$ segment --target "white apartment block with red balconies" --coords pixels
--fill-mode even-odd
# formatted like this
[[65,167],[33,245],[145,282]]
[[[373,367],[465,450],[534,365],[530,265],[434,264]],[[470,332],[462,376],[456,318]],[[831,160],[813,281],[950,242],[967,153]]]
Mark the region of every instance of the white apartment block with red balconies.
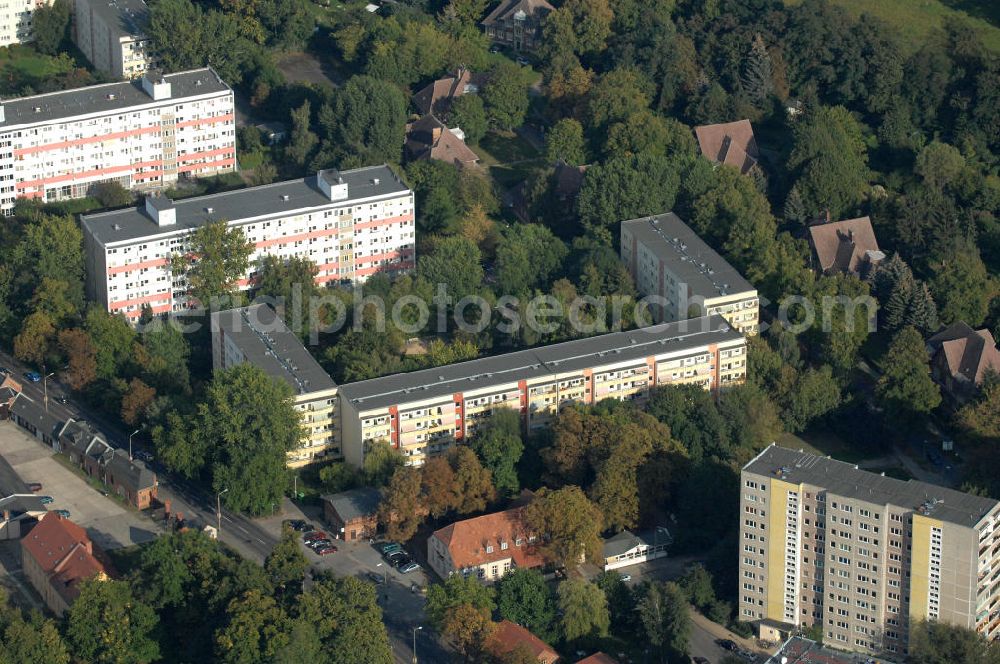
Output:
[[211,68],[164,75],[148,72],[141,80],[106,84],[0,101],[0,210],[9,215],[17,198],[33,198],[49,202],[84,197],[100,182],[117,182],[127,189],[153,190],[170,186],[182,178],[214,175],[235,169],[235,120],[233,91]]
[[345,171],[323,170],[315,176],[176,201],[158,195],[148,196],[143,206],[82,216],[88,279],[88,294],[112,313],[121,313],[135,321],[146,305],[156,314],[183,310],[192,306],[184,273],[174,275],[171,257],[188,253],[191,233],[211,221],[225,221],[232,228],[240,228],[255,247],[246,276],[238,283],[243,290],[251,289],[264,256],[307,258],[317,265],[316,283],[358,283],[379,272],[396,274],[412,270],[415,261],[413,192],[385,165]]

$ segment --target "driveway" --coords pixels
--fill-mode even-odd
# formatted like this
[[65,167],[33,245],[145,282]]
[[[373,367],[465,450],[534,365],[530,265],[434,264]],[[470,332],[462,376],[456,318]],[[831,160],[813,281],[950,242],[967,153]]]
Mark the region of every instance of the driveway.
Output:
[[722,626],[711,621],[692,607],[690,611],[691,621],[691,631],[689,643],[689,653],[692,657],[699,656],[706,658],[712,664],[716,664],[722,661],[729,652],[718,645],[715,641],[728,639],[733,641],[746,651],[750,651],[756,655],[755,659],[746,661],[765,661],[768,656],[753,640],[740,637]]
[[71,520],[85,529],[92,540],[106,551],[156,539],[159,529],[152,520],[137,512],[128,509],[110,497],[106,497],[54,458],[52,450],[24,432],[11,422],[2,422],[0,426],[0,452],[24,481],[43,483],[42,494],[55,498],[49,509],[69,509]]

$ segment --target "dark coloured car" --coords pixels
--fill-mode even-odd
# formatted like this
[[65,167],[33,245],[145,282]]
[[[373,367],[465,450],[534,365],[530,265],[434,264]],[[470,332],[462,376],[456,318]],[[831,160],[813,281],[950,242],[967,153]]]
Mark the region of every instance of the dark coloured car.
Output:
[[64,404],[64,405],[68,403],[68,398],[64,395],[59,395],[56,399],[60,404]]
[[739,646],[733,641],[729,639],[720,639],[716,640],[716,644],[720,647],[724,649],[732,652],[736,652],[739,650]]
[[36,372],[30,371],[24,373],[24,378],[31,382],[38,382],[42,379],[41,375]]
[[295,531],[300,532],[308,532],[313,530],[313,527],[305,521],[300,519],[296,519],[292,520],[284,520],[283,524]]
[[54,502],[54,498],[50,496],[44,495],[43,496],[39,496],[39,498],[40,502],[44,505],[50,504]]
[[710,664],[710,662],[707,658],[698,656],[694,656],[692,660],[694,664]]
[[43,486],[40,482],[28,482],[27,485],[29,489],[33,492],[38,492],[42,490]]
[[371,571],[368,571],[367,575],[370,581],[371,581],[377,585],[382,585],[385,581],[385,575]]

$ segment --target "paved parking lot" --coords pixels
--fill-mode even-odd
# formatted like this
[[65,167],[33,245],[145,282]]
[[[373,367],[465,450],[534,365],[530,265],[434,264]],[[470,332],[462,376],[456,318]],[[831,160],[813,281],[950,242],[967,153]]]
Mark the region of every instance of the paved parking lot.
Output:
[[25,482],[40,482],[44,486],[40,494],[52,496],[55,500],[47,507],[51,510],[60,509],[69,510],[71,520],[84,528],[93,541],[106,551],[155,539],[159,527],[140,513],[130,510],[91,487],[85,480],[61,464],[53,456],[52,450],[24,432],[12,423],[3,421],[0,425],[0,452]]

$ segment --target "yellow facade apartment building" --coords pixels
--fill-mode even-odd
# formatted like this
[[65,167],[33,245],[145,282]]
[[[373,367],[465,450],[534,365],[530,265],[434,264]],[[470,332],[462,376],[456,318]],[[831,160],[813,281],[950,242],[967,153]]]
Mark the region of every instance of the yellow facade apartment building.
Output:
[[385,440],[402,451],[410,465],[420,465],[427,457],[442,453],[475,432],[478,425],[501,407],[520,412],[525,430],[534,431],[547,426],[561,407],[571,403],[592,404],[605,399],[644,400],[653,386],[691,383],[715,392],[746,380],[746,338],[721,317],[711,316],[592,337],[409,373],[400,374],[339,386],[344,459],[359,467],[372,442]]
[[1000,633],[1000,502],[914,480],[904,481],[861,470],[852,464],[771,445],[743,468],[741,479],[740,586],[739,619],[758,624],[762,635],[771,638],[800,629],[821,625],[825,646],[894,658],[906,656],[909,630],[917,620],[933,620],[973,629],[994,640]]

